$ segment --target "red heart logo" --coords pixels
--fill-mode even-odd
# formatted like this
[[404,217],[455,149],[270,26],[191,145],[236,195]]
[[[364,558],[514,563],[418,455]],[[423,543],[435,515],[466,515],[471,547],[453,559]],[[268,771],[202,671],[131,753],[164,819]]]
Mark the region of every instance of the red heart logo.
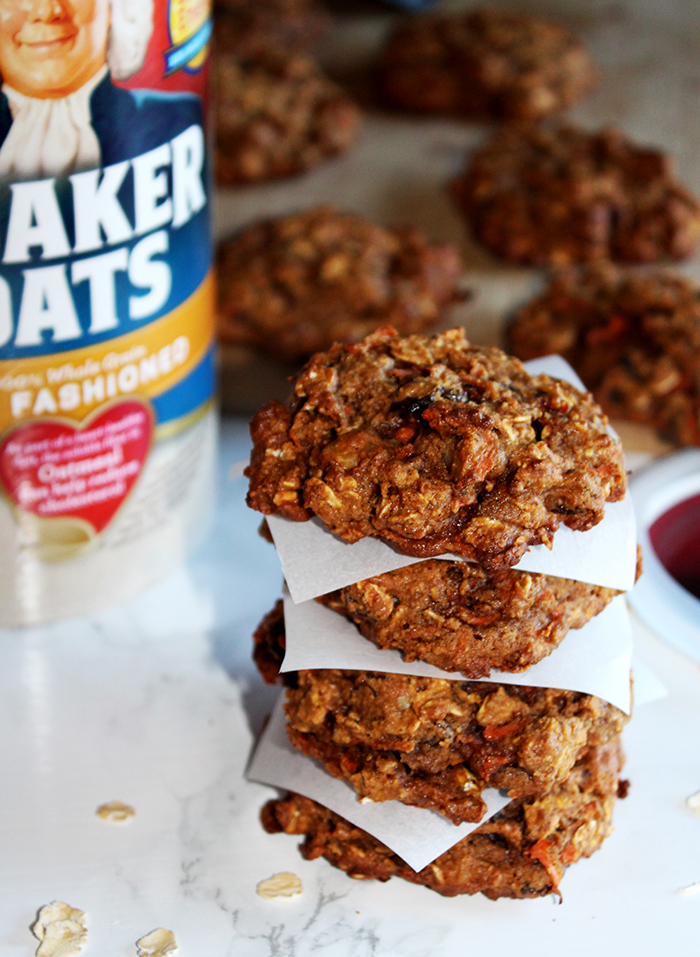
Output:
[[98,533],[105,528],[130,492],[141,472],[150,447],[153,434],[153,417],[149,407],[136,399],[113,404],[94,415],[79,427],[62,420],[42,419],[17,427],[0,442],[0,482],[7,495],[22,510],[44,518],[71,517],[86,520]]

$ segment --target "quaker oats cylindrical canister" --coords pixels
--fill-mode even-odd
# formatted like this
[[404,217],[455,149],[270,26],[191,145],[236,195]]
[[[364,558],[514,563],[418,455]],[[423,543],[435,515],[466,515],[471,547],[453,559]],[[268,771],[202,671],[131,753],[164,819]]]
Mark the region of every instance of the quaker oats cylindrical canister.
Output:
[[205,123],[208,49],[211,32],[210,0],[0,0],[0,597],[0,625],[24,624],[83,614],[126,597],[161,577],[183,558],[211,503],[215,445],[213,314],[208,170]]

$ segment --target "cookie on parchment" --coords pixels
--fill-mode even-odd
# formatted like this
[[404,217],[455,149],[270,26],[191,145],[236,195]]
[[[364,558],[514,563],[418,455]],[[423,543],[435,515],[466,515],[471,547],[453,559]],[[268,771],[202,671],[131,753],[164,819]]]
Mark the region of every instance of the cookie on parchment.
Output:
[[688,278],[666,272],[640,273],[600,266],[562,272],[554,277],[543,295],[519,310],[508,332],[511,349],[524,360],[555,352],[566,357],[610,416],[648,424],[657,430],[663,438],[679,446],[700,445],[700,288]]
[[535,120],[560,110],[583,97],[595,84],[595,70],[582,43],[563,27],[538,17],[498,10],[476,10],[460,14],[416,18],[401,25],[391,36],[382,54],[379,66],[380,91],[385,101],[396,107],[420,112],[459,115],[470,117],[499,117]]
[[577,630],[602,611],[619,591],[569,579],[509,569],[491,572],[470,562],[436,559],[429,559],[346,586],[316,600],[352,621],[363,635],[381,648],[399,650],[406,661],[422,660],[446,671],[457,671],[472,679],[487,677],[492,669],[519,673],[551,654],[572,628]]
[[217,56],[216,143],[216,163],[217,179],[221,185],[233,185],[293,176],[309,170],[328,158],[344,153],[356,142],[361,122],[360,108],[336,84],[327,78],[313,60],[301,54],[291,55],[268,52],[252,59],[244,59],[222,52]]
[[605,503],[622,500],[627,484],[620,442],[607,433],[607,420],[591,397],[560,380],[528,374],[521,363],[498,350],[471,347],[460,329],[431,337],[401,336],[386,328],[351,346],[337,346],[315,355],[296,378],[289,403],[266,403],[252,419],[253,450],[249,468],[248,505],[262,513],[304,522],[315,515],[333,532],[351,543],[370,535],[380,537],[404,554],[425,558],[452,552],[493,569],[516,565],[530,545],[551,542],[560,522],[583,532],[602,520]]
[[462,265],[457,249],[448,244],[429,244],[418,230],[411,228],[386,229],[360,216],[324,206],[257,223],[219,245],[218,268],[219,308],[219,338],[224,343],[254,347],[287,362],[300,364],[316,351],[329,348],[335,341],[355,342],[388,323],[404,333],[420,332],[440,321],[447,307],[465,297],[460,288]]
[[[292,744],[303,753],[320,761],[329,773],[348,782],[361,798],[378,802],[392,800],[433,810],[455,823],[480,821],[486,809],[481,795],[486,786],[506,790],[512,798],[546,794],[567,777],[586,749],[604,744],[619,734],[629,718],[621,710],[597,697],[578,692],[517,685],[449,680],[379,672],[317,669],[282,675],[289,688],[286,695],[287,734]],[[280,602],[256,630],[254,656],[267,680],[274,680],[274,659],[280,657],[285,638]]]
[[559,266],[592,261],[651,262],[689,257],[700,241],[700,206],[697,199],[676,180],[672,158],[656,149],[638,147],[614,129],[590,133],[574,127],[517,123],[500,130],[472,155],[465,173],[452,182],[452,193],[478,239],[499,257],[512,262],[546,266]]
[[310,799],[294,794],[267,803],[262,810],[261,821],[267,833],[284,833],[305,836],[299,850],[307,861],[322,857],[354,878],[386,881],[395,876],[428,887],[445,896],[482,893],[489,898],[535,898],[558,892],[565,867],[595,852],[612,830],[612,813],[616,798],[626,796],[628,783],[619,778],[624,758],[618,737],[606,745],[588,750],[566,779],[545,797],[515,800],[418,873],[376,838]]

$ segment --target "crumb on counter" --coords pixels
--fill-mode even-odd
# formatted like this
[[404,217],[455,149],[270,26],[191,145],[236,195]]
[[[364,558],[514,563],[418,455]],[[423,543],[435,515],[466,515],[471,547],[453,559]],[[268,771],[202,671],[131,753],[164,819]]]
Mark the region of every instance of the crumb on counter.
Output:
[[691,795],[686,799],[686,804],[690,811],[696,816],[700,817],[700,790]]
[[179,948],[173,931],[165,928],[157,928],[135,942],[139,957],[166,957],[166,955],[175,954]]
[[135,809],[131,806],[119,801],[114,801],[99,806],[96,811],[96,815],[100,818],[111,823],[120,824],[128,823],[135,815]]

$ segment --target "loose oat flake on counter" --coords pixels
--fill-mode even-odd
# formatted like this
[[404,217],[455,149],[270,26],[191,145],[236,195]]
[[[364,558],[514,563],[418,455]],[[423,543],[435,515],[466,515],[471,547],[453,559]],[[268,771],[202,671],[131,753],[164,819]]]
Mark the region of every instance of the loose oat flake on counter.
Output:
[[686,805],[694,815],[700,817],[700,790],[691,795],[686,799]]
[[175,954],[179,948],[173,931],[163,928],[157,928],[138,940],[136,943],[137,950],[139,957],[166,957],[166,955]]
[[129,805],[119,801],[114,801],[99,806],[96,811],[97,816],[106,821],[112,823],[121,824],[128,823],[135,815],[135,809]]
[[36,952],[36,957],[73,957],[81,952],[87,941],[87,933],[86,916],[84,912],[61,901],[54,901],[40,909],[36,923],[31,928],[33,934],[41,942]]
[[303,889],[301,879],[296,875],[289,872],[283,872],[259,882],[256,887],[256,893],[264,899],[269,900],[280,897],[292,897],[301,894]]

